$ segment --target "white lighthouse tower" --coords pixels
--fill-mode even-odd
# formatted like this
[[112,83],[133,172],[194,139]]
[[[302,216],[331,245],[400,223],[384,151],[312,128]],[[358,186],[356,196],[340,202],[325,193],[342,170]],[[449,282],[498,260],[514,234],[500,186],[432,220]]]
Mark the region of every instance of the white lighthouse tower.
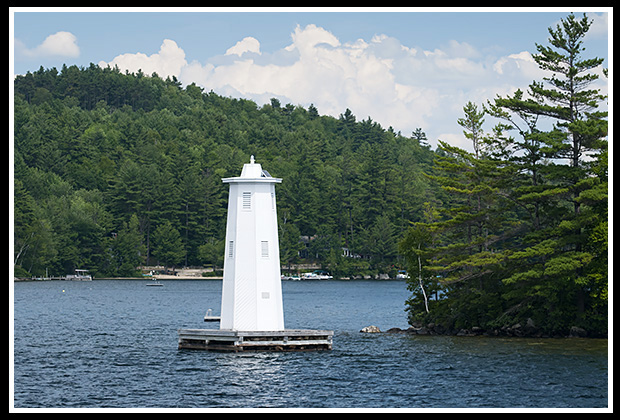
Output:
[[249,164],[245,164],[239,177],[225,178],[221,181],[230,185],[229,195],[221,308],[220,330],[253,331],[279,331],[284,329],[277,219],[275,192],[275,183],[281,183],[281,179],[271,177],[251,156]]
[[298,351],[331,350],[333,330],[284,329],[275,190],[275,184],[280,183],[281,179],[273,177],[254,161],[253,155],[249,164],[245,164],[239,177],[225,178],[221,181],[230,185],[227,222],[225,254],[220,317],[205,316],[204,320],[210,322],[217,318],[220,323],[220,330],[210,329],[182,328],[178,330],[179,338],[179,349],[198,349],[220,351]]

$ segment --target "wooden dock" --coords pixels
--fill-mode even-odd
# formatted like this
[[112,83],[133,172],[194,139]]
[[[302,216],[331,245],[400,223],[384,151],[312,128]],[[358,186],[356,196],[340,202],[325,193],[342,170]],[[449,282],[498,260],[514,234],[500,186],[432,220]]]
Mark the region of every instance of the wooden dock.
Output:
[[213,310],[210,308],[209,308],[206,313],[204,317],[204,322],[220,322],[221,320],[221,316],[213,315]]
[[332,350],[332,343],[333,331],[318,330],[293,329],[278,331],[245,331],[202,329],[178,329],[179,338],[178,349],[193,349],[217,351],[230,351],[234,352],[247,351],[309,351]]

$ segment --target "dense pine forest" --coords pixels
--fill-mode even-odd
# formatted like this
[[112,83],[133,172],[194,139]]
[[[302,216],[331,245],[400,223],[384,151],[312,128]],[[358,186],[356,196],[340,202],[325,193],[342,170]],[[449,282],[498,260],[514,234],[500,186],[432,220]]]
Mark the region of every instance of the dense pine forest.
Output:
[[[348,109],[338,118],[321,116],[316,108],[282,105],[275,99],[260,108],[253,101],[225,98],[191,84],[184,88],[175,80],[137,74],[126,74],[92,65],[88,68],[41,69],[15,79],[15,259],[18,272],[36,276],[48,271],[61,274],[83,266],[100,276],[123,276],[135,274],[137,265],[150,264],[173,266],[222,265],[228,191],[220,178],[236,176],[252,154],[273,175],[284,179],[277,192],[282,264],[308,261],[323,265],[338,275],[388,273],[397,262],[397,242],[412,221],[418,221],[424,201],[433,195],[423,171],[431,166],[434,154],[424,142],[424,132],[407,138],[368,119],[358,122]],[[344,259],[342,247],[361,258]]]
[[346,108],[338,118],[322,115],[315,106],[282,105],[276,98],[262,107],[249,100],[223,97],[192,84],[183,88],[177,80],[95,66],[50,68],[14,78],[14,268],[16,276],[62,275],[86,267],[96,276],[135,276],[139,265],[192,266],[222,266],[228,190],[220,178],[236,176],[252,154],[272,175],[284,179],[276,188],[282,265],[313,261],[337,276],[393,274],[406,267],[412,296],[407,305],[411,323],[432,323],[445,329],[480,328],[495,332],[518,323],[546,334],[567,334],[571,327],[578,327],[594,337],[607,334],[608,177],[607,172],[607,114],[597,109],[607,99],[589,86],[599,78],[590,71],[604,60],[583,58],[582,40],[589,27],[588,19],[569,16],[556,28],[550,28],[549,46],[537,45],[536,61],[550,76],[512,94],[483,104],[465,103],[462,116],[455,116],[474,150],[470,153],[440,141],[436,151],[430,149],[422,127],[408,137],[369,119],[359,120]]

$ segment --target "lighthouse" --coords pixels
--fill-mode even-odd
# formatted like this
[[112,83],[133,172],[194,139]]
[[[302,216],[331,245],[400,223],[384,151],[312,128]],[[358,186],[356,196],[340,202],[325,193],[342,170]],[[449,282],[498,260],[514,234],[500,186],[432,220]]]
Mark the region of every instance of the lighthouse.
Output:
[[245,164],[239,177],[224,178],[222,183],[229,184],[229,196],[225,248],[221,309],[220,329],[225,330],[260,331],[278,331],[284,329],[277,218],[275,191],[275,184],[280,183],[281,179],[272,177],[251,155],[250,162]]
[[284,329],[282,290],[280,269],[275,184],[282,183],[281,179],[273,177],[258,164],[251,155],[249,163],[244,164],[240,177],[222,178],[223,183],[229,184],[229,195],[220,316],[205,316],[204,321],[212,322],[219,319],[221,329],[180,328],[178,344],[179,349],[195,349],[217,351],[305,351],[332,350],[332,330]]

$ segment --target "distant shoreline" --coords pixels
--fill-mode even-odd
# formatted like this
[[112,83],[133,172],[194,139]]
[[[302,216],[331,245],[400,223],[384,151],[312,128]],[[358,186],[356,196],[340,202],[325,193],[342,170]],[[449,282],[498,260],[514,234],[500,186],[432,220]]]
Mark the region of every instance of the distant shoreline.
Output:
[[[159,276],[154,278],[152,277],[101,277],[93,278],[92,282],[93,281],[104,280],[141,280],[148,281],[156,279],[159,280],[223,280],[223,277],[219,276],[205,277],[195,277],[189,276],[185,277],[177,276]],[[35,282],[58,281],[71,281],[80,282],[75,280],[53,279],[40,279],[22,278],[14,277],[14,282]]]
[[[174,280],[223,280],[223,276],[206,276],[204,277],[192,276],[159,275],[154,277],[96,277],[91,281],[106,280],[143,280],[147,281],[156,279],[161,281]],[[393,281],[404,281],[404,279],[400,279],[388,278],[390,279],[358,278],[353,279],[347,278],[335,278],[330,280],[343,281],[374,281],[378,282]],[[14,282],[31,282],[60,281],[77,281],[75,280],[68,280],[55,278],[53,279],[38,279],[14,277]],[[303,279],[305,280],[282,280],[285,281],[316,281],[321,282],[326,280]]]

